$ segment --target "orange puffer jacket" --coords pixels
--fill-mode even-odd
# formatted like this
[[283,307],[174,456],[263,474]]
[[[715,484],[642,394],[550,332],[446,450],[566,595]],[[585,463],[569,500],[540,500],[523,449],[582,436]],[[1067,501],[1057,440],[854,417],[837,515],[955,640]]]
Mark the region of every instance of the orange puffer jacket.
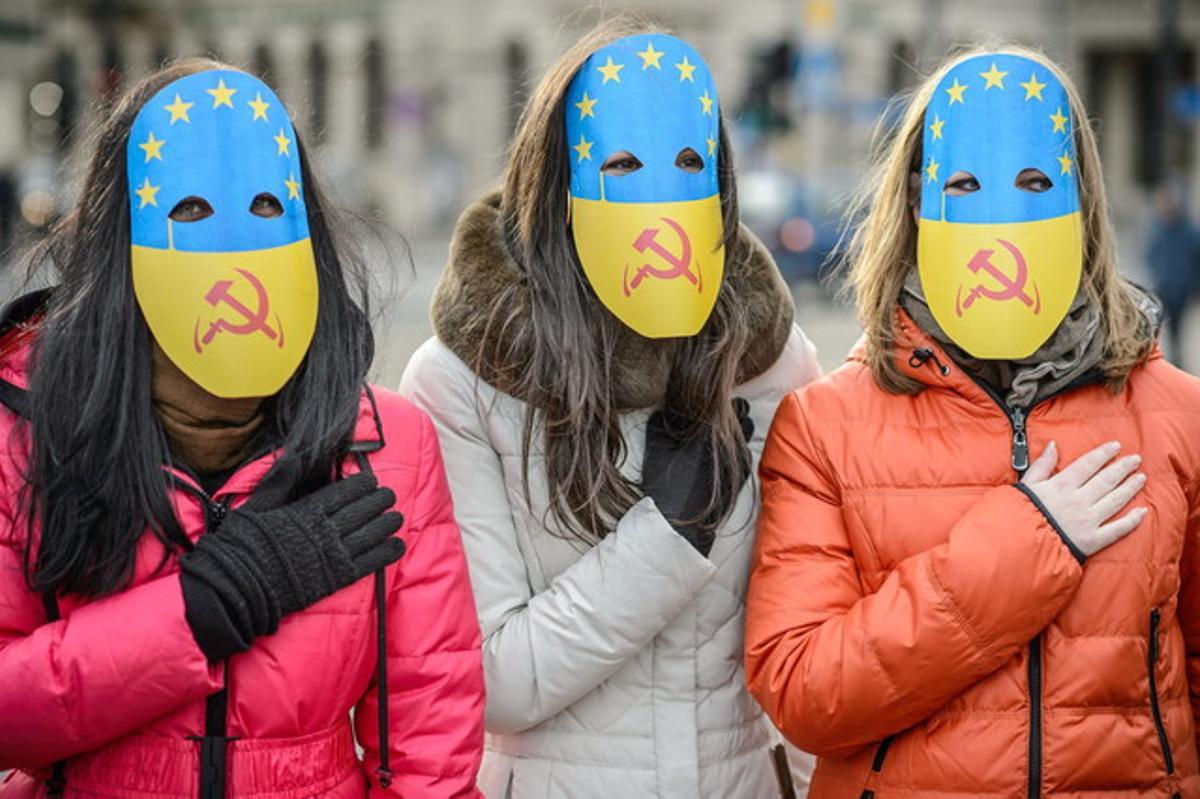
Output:
[[[840,370],[792,394],[779,407],[761,464],[763,503],[749,594],[745,653],[750,690],[791,742],[820,756],[809,797],[977,799],[981,797],[1200,797],[1193,701],[1200,688],[1200,382],[1153,355],[1116,395],[1100,384],[1078,385],[1025,410],[1006,410],[900,311],[897,323],[897,358],[928,388],[916,396],[891,395],[876,385],[858,350]],[[1033,497],[1014,485],[1027,460],[1055,440],[1062,465],[1114,438],[1142,457],[1149,483],[1135,502],[1150,512],[1133,534],[1081,562]]]

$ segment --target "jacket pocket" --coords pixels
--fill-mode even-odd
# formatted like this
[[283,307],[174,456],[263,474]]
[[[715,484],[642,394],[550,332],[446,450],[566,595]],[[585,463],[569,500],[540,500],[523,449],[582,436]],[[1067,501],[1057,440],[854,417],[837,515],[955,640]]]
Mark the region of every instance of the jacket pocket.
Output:
[[[1159,631],[1161,620],[1161,611],[1155,607],[1150,614],[1147,663],[1150,707],[1167,775],[1172,778],[1176,770],[1170,742],[1163,723],[1157,687],[1156,667],[1159,656]],[[1181,795],[1175,792],[1174,799],[1178,799]]]
[[[873,785],[880,774],[887,756],[888,751],[894,740],[895,736],[893,735],[882,740],[876,749],[868,776],[868,786]],[[864,789],[860,796],[860,799],[874,799],[875,795],[875,791],[871,786]]]

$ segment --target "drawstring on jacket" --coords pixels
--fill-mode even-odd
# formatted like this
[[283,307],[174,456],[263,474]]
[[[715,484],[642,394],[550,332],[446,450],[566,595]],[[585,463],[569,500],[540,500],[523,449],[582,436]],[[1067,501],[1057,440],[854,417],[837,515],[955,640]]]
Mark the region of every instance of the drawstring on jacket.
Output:
[[919,368],[931,360],[935,363],[941,375],[947,377],[950,373],[950,367],[942,363],[932,348],[924,347],[919,347],[914,349],[912,354],[908,360],[909,365],[914,369]]

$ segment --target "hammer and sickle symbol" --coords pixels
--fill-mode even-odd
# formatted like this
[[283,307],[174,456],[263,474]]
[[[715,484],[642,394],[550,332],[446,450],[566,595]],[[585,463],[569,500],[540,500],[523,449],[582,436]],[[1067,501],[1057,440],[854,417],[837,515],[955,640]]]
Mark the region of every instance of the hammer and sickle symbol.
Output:
[[225,305],[242,318],[238,323],[222,318],[210,323],[206,332],[200,336],[201,321],[197,319],[194,332],[194,347],[197,354],[202,353],[204,347],[210,345],[217,335],[222,332],[242,336],[260,332],[282,349],[284,345],[283,327],[279,316],[275,313],[275,329],[266,321],[270,313],[270,301],[265,286],[253,273],[239,267],[235,270],[255,289],[257,309],[252,310],[232,295],[230,290],[234,284],[234,280],[218,280],[206,293],[204,299],[211,306]]
[[991,262],[990,258],[995,251],[987,248],[980,249],[972,257],[966,267],[975,274],[983,272],[989,275],[1003,287],[999,289],[991,289],[980,283],[970,290],[964,300],[962,296],[963,288],[960,284],[956,298],[956,314],[960,317],[981,297],[997,301],[1005,301],[1016,298],[1036,314],[1040,313],[1041,307],[1040,291],[1035,281],[1033,285],[1034,297],[1030,296],[1026,289],[1028,281],[1028,267],[1025,259],[1019,248],[1006,240],[997,238],[996,241],[1010,253],[1016,266],[1016,274],[1011,280],[1007,274]]
[[628,297],[646,278],[651,276],[663,280],[671,280],[679,277],[683,277],[702,291],[702,276],[692,273],[690,266],[692,259],[692,246],[684,228],[673,219],[662,217],[661,219],[674,230],[681,243],[681,251],[678,257],[657,241],[660,229],[656,227],[645,228],[633,243],[634,249],[641,253],[650,250],[671,266],[666,269],[657,268],[646,262],[637,271],[632,280],[629,279],[629,265],[626,264],[623,280],[624,295]]

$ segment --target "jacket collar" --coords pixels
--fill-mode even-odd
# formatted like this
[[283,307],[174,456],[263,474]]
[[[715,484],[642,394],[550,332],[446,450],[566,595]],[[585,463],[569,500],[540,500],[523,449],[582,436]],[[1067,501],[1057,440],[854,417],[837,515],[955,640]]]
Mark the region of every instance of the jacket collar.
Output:
[[[891,356],[902,373],[921,384],[925,388],[948,390],[960,395],[974,403],[983,406],[995,407],[997,403],[988,392],[961,367],[951,359],[943,347],[919,326],[904,309],[897,305],[894,316]],[[867,364],[867,344],[864,336],[857,342],[848,357],[849,361]]]
[[[891,354],[901,372],[920,383],[923,387],[951,391],[977,405],[995,408],[999,403],[996,397],[959,364],[952,360],[943,347],[919,326],[903,308],[897,305],[893,325],[893,350]],[[1094,369],[1052,397],[1077,387],[1104,382],[1104,374]],[[856,343],[848,357],[848,361],[867,364],[865,336]],[[1149,362],[1164,357],[1161,348],[1156,342],[1148,357],[1138,368]]]
[[[33,342],[39,323],[44,316],[54,289],[44,289],[21,296],[0,311],[0,403],[21,418],[28,419],[29,365]],[[365,454],[381,450],[386,443],[382,424],[372,389],[364,384],[353,435],[349,448],[351,454]],[[238,469],[220,493],[248,493],[264,476],[279,458],[281,450],[274,450],[250,461]],[[182,481],[197,488],[194,478],[178,468],[165,466],[174,481]]]
[[[492,192],[470,205],[459,218],[450,246],[450,257],[432,298],[431,317],[436,336],[486,383],[523,401],[528,398],[520,395],[520,376],[525,374],[531,354],[529,342],[533,340],[532,290],[525,269],[513,258],[505,239],[500,192]],[[781,354],[793,327],[794,309],[791,294],[768,250],[743,226],[739,233],[738,258],[727,257],[724,280],[735,289],[751,329],[751,343],[738,366],[737,383],[745,383],[769,369]],[[623,410],[661,405],[673,364],[675,340],[649,340],[620,325],[610,375],[617,404]],[[498,309],[510,320],[498,329],[489,323]],[[501,295],[512,298],[512,307],[497,309],[496,302]],[[479,352],[489,353],[482,363]]]

